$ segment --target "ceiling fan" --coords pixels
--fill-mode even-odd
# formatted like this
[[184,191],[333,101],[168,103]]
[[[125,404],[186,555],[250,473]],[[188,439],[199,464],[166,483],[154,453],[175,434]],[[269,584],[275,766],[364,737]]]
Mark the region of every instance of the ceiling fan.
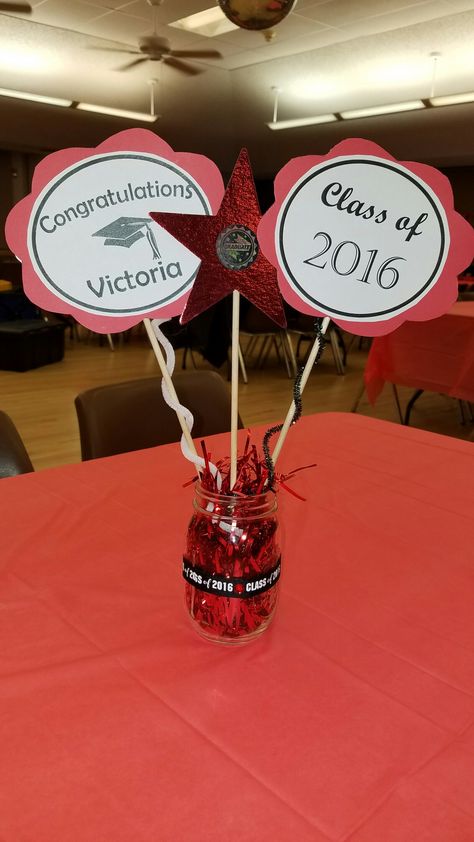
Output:
[[30,4],[23,2],[0,2],[0,12],[10,12],[28,14],[32,14],[32,8]]
[[188,75],[197,75],[203,71],[194,67],[181,59],[215,59],[223,57],[217,50],[172,50],[169,40],[155,34],[143,36],[138,39],[138,50],[132,50],[109,48],[92,48],[102,51],[122,53],[139,56],[117,69],[121,71],[126,71],[147,61],[162,62]]
[[152,34],[141,36],[138,40],[138,49],[129,49],[92,47],[97,50],[129,54],[130,55],[139,56],[116,69],[120,71],[127,71],[147,61],[164,63],[187,75],[198,75],[203,71],[182,60],[184,59],[218,59],[223,57],[217,50],[172,50],[169,40],[158,35],[156,9],[162,4],[163,0],[148,0],[148,4],[154,9],[154,25]]

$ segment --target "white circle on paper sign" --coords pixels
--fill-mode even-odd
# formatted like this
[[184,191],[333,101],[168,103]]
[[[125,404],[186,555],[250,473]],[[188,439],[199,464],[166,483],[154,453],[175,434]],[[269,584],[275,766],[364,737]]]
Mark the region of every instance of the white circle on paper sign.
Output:
[[322,162],[303,175],[288,193],[279,211],[275,233],[275,244],[279,265],[294,293],[306,304],[334,318],[351,321],[383,321],[411,308],[427,294],[440,276],[448,254],[450,238],[445,211],[438,197],[424,181],[397,163],[372,156],[348,156]]
[[67,168],[50,181],[35,200],[28,226],[28,248],[34,270],[48,289],[61,299],[87,312],[120,317],[133,314],[143,315],[171,303],[184,295],[194,280],[199,267],[200,260],[149,217],[151,211],[210,215],[211,206],[201,187],[187,172],[168,160],[149,153],[119,151],[88,157]]

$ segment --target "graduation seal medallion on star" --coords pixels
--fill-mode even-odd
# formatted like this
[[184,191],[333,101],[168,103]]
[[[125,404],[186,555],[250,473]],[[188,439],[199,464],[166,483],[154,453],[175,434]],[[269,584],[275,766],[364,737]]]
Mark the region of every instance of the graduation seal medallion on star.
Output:
[[227,269],[238,270],[246,268],[254,262],[258,253],[258,242],[255,233],[248,227],[241,225],[231,225],[223,230],[217,238],[216,245],[216,250],[220,261]]

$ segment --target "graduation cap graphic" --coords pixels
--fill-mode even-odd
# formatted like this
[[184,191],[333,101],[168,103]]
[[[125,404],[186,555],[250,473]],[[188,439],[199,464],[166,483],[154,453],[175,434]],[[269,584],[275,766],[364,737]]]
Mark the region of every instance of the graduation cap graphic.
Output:
[[92,234],[93,237],[100,237],[104,238],[104,245],[109,246],[118,246],[126,248],[130,248],[136,241],[146,236],[152,250],[155,259],[160,259],[161,257],[154,234],[150,227],[152,223],[150,219],[133,217],[121,217]]

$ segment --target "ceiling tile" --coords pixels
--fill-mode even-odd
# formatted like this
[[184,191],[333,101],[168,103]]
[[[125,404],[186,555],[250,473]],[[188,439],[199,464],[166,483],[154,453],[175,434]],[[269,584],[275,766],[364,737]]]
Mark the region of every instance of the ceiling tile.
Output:
[[469,11],[474,11],[474,0],[449,0],[449,4],[451,15],[458,12]]
[[323,23],[337,27],[346,26],[353,22],[379,15],[385,15],[392,12],[400,15],[400,26],[404,25],[403,20],[405,9],[425,4],[427,0],[364,0],[364,2],[354,2],[354,0],[338,0],[334,2],[330,1],[303,9],[298,13],[313,20],[317,20]]
[[[158,7],[157,15],[162,22],[172,22],[209,8],[214,5],[215,0],[165,0],[162,6]],[[135,0],[135,4],[139,7],[143,7],[143,5],[147,5],[146,0]],[[134,2],[131,6],[133,9]],[[151,7],[147,6],[148,10]]]
[[208,39],[208,43],[214,44],[218,44],[222,42],[233,44],[244,50],[263,48],[268,48],[272,43],[265,40],[264,31],[251,31],[240,28],[224,33],[216,38]]
[[281,41],[277,40],[272,42],[261,49],[247,50],[231,57],[223,65],[228,69],[234,69],[254,64],[270,64],[275,59],[288,56],[296,55],[332,45],[342,41],[348,40],[348,35],[342,31],[334,28],[327,28],[312,35],[298,37]]
[[[192,45],[192,49],[216,49],[223,57],[233,56],[243,52],[243,48],[239,45],[221,41],[213,38],[210,42],[208,38],[199,38],[194,41]],[[170,39],[173,43],[174,48],[178,48],[174,35],[175,30],[169,28],[168,31],[171,31]],[[221,66],[221,61],[208,61],[213,66]]]
[[150,34],[152,30],[143,19],[126,15],[119,12],[111,12],[111,13],[92,20],[81,26],[82,31],[101,39],[135,45],[139,36],[146,34]]
[[[125,0],[115,0],[118,8],[125,13],[133,16],[140,17],[152,23],[154,15],[156,15],[157,22],[166,22],[167,18],[163,13],[163,6],[153,8],[144,0],[129,0],[129,2],[125,2]],[[103,0],[105,6],[107,4],[107,0]]]
[[257,51],[245,50],[230,56],[226,56],[220,63],[220,67],[227,70],[231,70],[256,64],[262,59],[259,60]]
[[167,38],[175,49],[219,49],[219,45],[216,43],[214,38],[210,43],[209,39],[201,36],[171,27],[167,25],[158,25],[158,35]]
[[[124,5],[124,0],[80,0],[81,3],[94,7],[97,15],[106,11],[119,8]],[[50,0],[46,0],[46,2],[50,2]]]
[[48,0],[29,0],[30,5],[34,8],[35,7],[45,3]]
[[[403,16],[396,12],[366,19],[339,27],[352,38],[406,28],[422,23],[447,17],[447,0],[429,0],[431,1],[403,10]],[[432,41],[432,49],[437,49],[437,38]]]
[[[226,43],[237,45],[241,50],[260,49],[268,51],[277,43],[300,36],[306,35],[314,32],[316,34],[327,29],[326,25],[310,21],[296,14],[290,15],[288,19],[283,22],[274,29],[275,36],[272,41],[267,42],[265,38],[265,30],[255,31],[240,29],[225,33],[218,37],[212,40],[215,44]],[[262,55],[259,60],[264,61],[272,58],[271,54],[267,56]]]
[[97,6],[84,3],[79,0],[70,0],[66,3],[61,0],[48,0],[34,9],[32,20],[49,25],[70,29],[80,28],[84,22],[85,23],[104,14],[104,10]]
[[[331,0],[298,0],[294,8],[296,13],[300,13],[301,10],[310,6],[314,6],[324,4]],[[337,0],[333,0],[334,3]]]
[[286,19],[274,29],[275,35],[275,40],[281,41],[289,38],[293,38],[302,35],[307,35],[325,30],[329,27],[325,24],[310,20],[309,19],[295,13]]

